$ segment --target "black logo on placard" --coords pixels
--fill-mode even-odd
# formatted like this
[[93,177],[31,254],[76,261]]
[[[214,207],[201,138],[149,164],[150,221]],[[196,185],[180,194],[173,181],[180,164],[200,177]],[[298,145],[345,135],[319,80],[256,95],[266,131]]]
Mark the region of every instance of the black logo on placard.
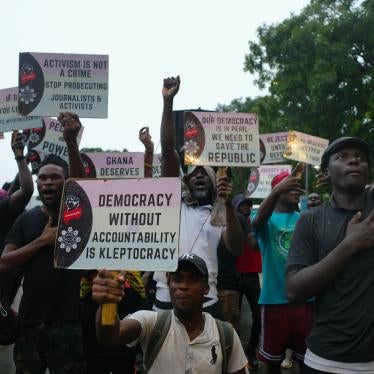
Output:
[[20,115],[27,115],[31,113],[40,102],[44,92],[44,77],[42,69],[34,57],[29,53],[20,53],[19,87],[18,98],[18,107]]
[[203,126],[200,123],[197,117],[193,113],[189,112],[185,112],[184,116],[184,145],[185,159],[189,164],[195,159],[199,158],[203,151],[205,146],[205,134]]
[[260,139],[259,138],[260,154],[260,163],[262,163],[266,156],[266,148],[262,140]]
[[63,200],[63,207],[59,223],[57,242],[57,247],[55,253],[55,260],[57,267],[68,268],[78,259],[84,250],[90,236],[92,228],[92,208],[88,196],[81,186],[76,181],[68,180],[65,186],[65,190]]
[[258,168],[251,168],[251,172],[249,177],[248,188],[248,192],[249,196],[255,191],[259,183],[260,176]]

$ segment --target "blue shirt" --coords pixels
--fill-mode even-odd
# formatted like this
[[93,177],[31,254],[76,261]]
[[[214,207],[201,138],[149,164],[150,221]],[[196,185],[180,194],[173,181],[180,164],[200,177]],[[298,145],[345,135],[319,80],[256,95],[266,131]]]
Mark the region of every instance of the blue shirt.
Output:
[[259,304],[289,304],[286,294],[285,273],[286,262],[291,243],[292,235],[297,221],[301,213],[296,211],[292,213],[281,213],[273,212],[266,225],[259,230],[255,231],[255,235],[258,242],[262,257],[263,265],[263,282],[259,302]]

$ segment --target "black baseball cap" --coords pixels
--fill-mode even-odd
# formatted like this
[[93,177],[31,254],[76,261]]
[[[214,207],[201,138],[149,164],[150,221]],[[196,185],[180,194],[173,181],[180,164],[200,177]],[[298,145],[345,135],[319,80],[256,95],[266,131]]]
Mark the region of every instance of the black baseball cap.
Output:
[[178,267],[177,271],[185,264],[190,264],[194,266],[202,276],[208,277],[208,272],[207,267],[205,262],[202,258],[197,255],[193,253],[186,253],[179,257],[178,262]]
[[233,198],[232,203],[235,208],[238,209],[239,206],[244,202],[249,202],[247,203],[251,206],[253,206],[253,202],[249,197],[244,194],[238,194]]
[[363,140],[359,138],[353,137],[341,137],[331,142],[325,150],[322,156],[321,161],[321,169],[324,170],[327,166],[330,158],[333,154],[337,152],[343,148],[350,146],[357,148],[363,151],[368,158],[369,152],[369,145]]

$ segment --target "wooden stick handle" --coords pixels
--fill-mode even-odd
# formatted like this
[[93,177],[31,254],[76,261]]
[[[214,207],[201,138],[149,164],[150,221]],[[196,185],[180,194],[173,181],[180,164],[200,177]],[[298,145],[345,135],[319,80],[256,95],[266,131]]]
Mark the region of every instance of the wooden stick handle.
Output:
[[[112,326],[115,324],[117,315],[117,303],[106,303],[102,305],[101,314],[101,324],[104,325],[108,326]],[[121,273],[118,271],[111,271],[111,274],[114,280],[117,276]]]
[[227,173],[228,167],[218,167],[218,169],[216,173],[217,177],[222,177],[227,175]]
[[[224,199],[219,197],[217,197],[213,205],[211,213],[211,218],[210,223],[214,226],[221,226],[226,224],[226,209],[224,203]],[[216,173],[217,177],[222,177],[227,175],[227,173],[228,167],[219,167]]]

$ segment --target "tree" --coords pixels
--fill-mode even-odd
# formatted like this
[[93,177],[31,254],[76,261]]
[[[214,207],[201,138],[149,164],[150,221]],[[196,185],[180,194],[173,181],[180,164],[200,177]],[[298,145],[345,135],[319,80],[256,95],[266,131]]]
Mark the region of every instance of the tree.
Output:
[[268,26],[264,25],[258,28],[259,42],[249,42],[250,53],[245,57],[245,70],[257,75],[256,83],[260,88],[269,87],[273,119],[276,129],[293,129],[330,139],[345,135],[354,135],[364,138],[371,143],[374,139],[373,111],[374,107],[373,79],[374,75],[374,36],[370,31],[374,22],[374,2],[370,0],[365,1],[360,4],[354,0],[314,0],[298,15],[293,15],[279,24]]
[[[294,130],[329,139],[334,139],[341,136],[356,136],[364,139],[371,145],[374,140],[374,35],[371,31],[374,24],[374,1],[340,0],[311,0],[310,4],[303,9],[299,15],[293,15],[279,24],[263,25],[257,29],[258,42],[249,41],[249,53],[245,58],[244,69],[256,76],[255,82],[259,88],[268,88],[269,94],[263,97],[240,99],[234,99],[229,105],[218,105],[218,110],[227,111],[256,112],[260,118],[260,133]],[[374,158],[374,147],[371,151],[371,158]],[[314,169],[309,177],[314,178]]]

